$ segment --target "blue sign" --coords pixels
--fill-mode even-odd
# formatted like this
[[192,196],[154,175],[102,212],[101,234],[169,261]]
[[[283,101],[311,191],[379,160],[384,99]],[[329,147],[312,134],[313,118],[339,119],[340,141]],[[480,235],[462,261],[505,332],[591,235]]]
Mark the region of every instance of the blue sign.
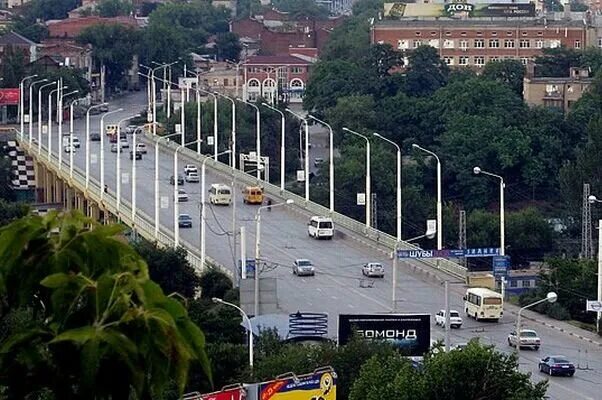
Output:
[[490,257],[499,256],[500,252],[500,248],[487,247],[485,248],[474,248],[464,249],[464,257]]
[[433,250],[424,250],[420,249],[412,250],[398,250],[397,255],[399,259],[406,258],[424,259],[425,258],[448,258],[452,257],[456,258],[461,257],[492,257],[499,256],[499,248],[472,248],[470,249],[455,249]]
[[497,278],[499,278],[507,276],[507,272],[510,265],[510,258],[507,256],[495,256],[492,263],[493,269],[493,275]]
[[[246,274],[247,278],[254,278],[255,274],[255,259],[246,259]],[[238,267],[239,273],[242,277],[241,261],[239,258],[238,263]]]

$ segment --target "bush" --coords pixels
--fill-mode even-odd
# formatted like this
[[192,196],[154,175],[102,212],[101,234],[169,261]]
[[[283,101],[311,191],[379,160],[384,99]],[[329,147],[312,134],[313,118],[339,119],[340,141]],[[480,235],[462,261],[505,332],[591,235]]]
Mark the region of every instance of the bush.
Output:
[[552,303],[554,304],[549,304],[546,310],[546,314],[552,318],[563,321],[571,318],[571,316],[568,310],[562,305],[558,303]]

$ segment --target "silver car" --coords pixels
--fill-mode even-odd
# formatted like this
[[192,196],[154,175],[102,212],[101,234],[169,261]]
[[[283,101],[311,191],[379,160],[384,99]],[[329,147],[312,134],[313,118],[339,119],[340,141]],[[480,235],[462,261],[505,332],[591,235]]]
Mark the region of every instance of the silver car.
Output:
[[[520,348],[531,348],[535,350],[538,350],[541,344],[541,340],[539,336],[535,330],[529,329],[520,329]],[[515,330],[508,335],[507,341],[509,346],[516,347],[519,340],[516,334]]]
[[384,276],[384,268],[382,264],[381,263],[369,262],[371,263],[366,263],[362,268],[362,273],[364,276],[371,277],[378,277],[383,278]]
[[315,276],[315,269],[312,262],[307,259],[296,259],[293,264],[293,274],[300,276]]

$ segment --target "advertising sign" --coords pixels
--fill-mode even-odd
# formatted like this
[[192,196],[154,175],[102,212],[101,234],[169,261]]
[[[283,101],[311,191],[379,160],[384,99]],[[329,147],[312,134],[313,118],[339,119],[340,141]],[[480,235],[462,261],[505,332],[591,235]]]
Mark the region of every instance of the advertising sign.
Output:
[[526,17],[535,17],[535,7],[534,3],[487,3],[475,4],[465,1],[456,1],[448,3],[431,3],[427,4],[415,3],[408,4],[404,3],[384,3],[384,10],[385,17],[399,18],[408,17],[499,17],[505,18]]
[[599,312],[601,312],[602,310],[602,302],[593,300],[587,300],[586,303],[586,311]]
[[339,314],[338,337],[339,344],[346,344],[354,335],[369,340],[385,340],[392,343],[408,356],[422,356],[429,350],[430,344],[430,314],[360,314],[356,315],[346,314]]
[[196,394],[183,397],[186,400],[244,400],[246,397],[246,392],[244,388],[236,387],[238,388],[226,389],[222,390],[222,391],[205,394],[196,395]]
[[330,368],[326,369],[318,370],[310,374],[279,379],[272,381],[259,384],[259,400],[336,400],[336,373]]
[[416,250],[398,250],[397,253],[399,259],[408,258],[448,258],[452,257],[456,258],[461,257],[492,257],[499,256],[500,248],[471,248],[469,249],[454,249],[432,250],[414,249]]
[[496,279],[507,276],[507,272],[510,265],[510,260],[508,256],[494,256],[492,262],[493,270],[493,274]]
[[20,97],[20,92],[18,88],[3,88],[5,89],[0,89],[0,105],[18,105]]

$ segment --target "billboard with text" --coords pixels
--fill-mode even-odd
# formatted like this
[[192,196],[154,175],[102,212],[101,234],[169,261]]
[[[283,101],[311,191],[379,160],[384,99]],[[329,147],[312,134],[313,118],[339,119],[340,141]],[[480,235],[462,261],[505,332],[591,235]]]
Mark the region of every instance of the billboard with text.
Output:
[[416,3],[384,3],[384,15],[389,18],[420,17],[495,17],[501,18],[535,17],[535,3],[485,3],[473,4],[469,2],[456,1],[447,3],[430,3],[426,4]]
[[310,374],[298,376],[293,376],[262,383],[259,386],[258,400],[336,400],[336,373],[329,367],[323,369],[319,369]]
[[345,314],[339,314],[338,336],[339,344],[345,344],[354,336],[370,340],[383,340],[391,343],[402,351],[405,355],[412,356],[422,356],[430,349],[430,314],[361,314],[357,315]]
[[0,106],[3,105],[17,105],[19,102],[20,97],[20,93],[19,88],[2,88],[4,89],[0,89]]

